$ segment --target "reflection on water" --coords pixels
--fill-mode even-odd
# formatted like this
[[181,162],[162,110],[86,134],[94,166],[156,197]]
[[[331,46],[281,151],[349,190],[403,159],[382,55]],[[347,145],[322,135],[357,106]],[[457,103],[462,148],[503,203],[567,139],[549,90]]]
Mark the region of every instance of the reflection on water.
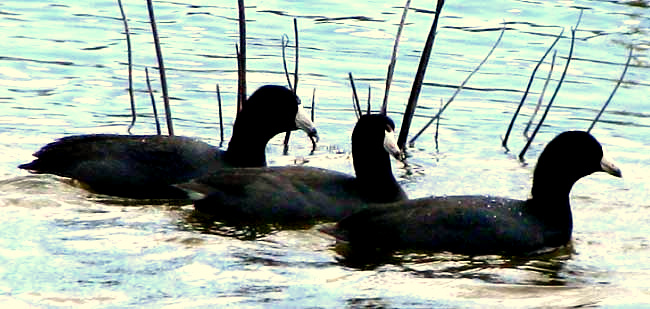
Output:
[[417,277],[430,278],[454,278],[477,279],[490,283],[499,284],[513,284],[547,286],[562,286],[567,284],[560,273],[564,267],[564,261],[571,258],[572,248],[564,247],[550,253],[528,257],[481,256],[469,257],[437,255],[418,257],[405,256],[404,261],[408,263],[403,270],[413,272]]
[[[0,39],[7,43],[0,52],[0,179],[0,302],[7,307],[27,306],[146,307],[359,307],[614,307],[647,305],[650,295],[649,242],[650,140],[647,102],[650,46],[647,1],[582,1],[538,2],[511,0],[450,2],[446,4],[412,130],[420,128],[489,50],[504,19],[508,28],[498,49],[441,118],[437,141],[431,128],[409,150],[408,166],[394,164],[394,172],[411,197],[450,194],[489,194],[522,199],[528,195],[532,167],[544,144],[562,130],[587,128],[620,76],[628,46],[635,50],[625,81],[593,132],[623,168],[623,182],[591,175],[573,187],[574,244],[551,253],[527,257],[481,256],[473,257],[441,253],[360,254],[338,244],[315,226],[239,226],[222,223],[194,212],[190,202],[122,200],[91,193],[59,177],[26,174],[15,166],[30,161],[37,148],[63,135],[95,133],[125,133],[129,118],[123,27],[114,1],[45,3],[8,0],[0,3]],[[282,156],[282,137],[275,138],[268,147],[269,161],[276,165],[303,163],[353,173],[348,144],[355,118],[351,108],[348,72],[355,74],[358,88],[372,87],[374,106],[378,104],[401,7],[384,1],[296,3],[278,0],[247,6],[249,50],[249,89],[268,83],[285,84],[280,45],[282,34],[293,32],[292,17],[298,17],[301,50],[299,95],[307,102],[316,87],[316,121],[323,138],[314,156],[309,154],[312,145],[301,135],[293,135],[290,156]],[[215,84],[219,82],[223,94],[225,133],[229,136],[235,113],[236,69],[234,46],[237,41],[236,4],[155,2],[166,63],[177,134],[195,136],[217,145],[218,129]],[[573,26],[582,7],[585,11],[577,37],[575,53],[567,78],[546,123],[528,155],[529,164],[522,164],[498,145],[535,64],[561,29]],[[433,12],[431,3],[414,1],[407,17],[388,108],[398,126]],[[125,1],[134,47],[136,102],[139,117],[133,132],[146,135],[154,130],[143,70],[156,67],[146,9],[142,2]],[[517,151],[525,142],[520,133],[539,95],[543,79],[538,77],[509,143]],[[569,45],[566,35],[558,43],[558,66],[563,66]]]
[[560,286],[568,284],[561,273],[567,260],[571,259],[574,248],[570,245],[543,253],[534,254],[529,256],[501,256],[497,255],[475,256],[467,256],[449,253],[421,252],[403,252],[393,253],[377,251],[368,252],[356,250],[344,243],[335,245],[335,251],[339,254],[338,262],[348,267],[367,270],[373,270],[389,264],[399,267],[399,271],[410,273],[413,277],[424,278],[442,278],[475,279],[494,284],[512,284],[550,286]]
[[230,237],[241,240],[256,240],[278,230],[278,229],[271,224],[249,225],[245,225],[231,224],[215,221],[213,217],[197,211],[191,211],[184,217],[183,226],[184,228],[202,233],[212,234],[221,236]]

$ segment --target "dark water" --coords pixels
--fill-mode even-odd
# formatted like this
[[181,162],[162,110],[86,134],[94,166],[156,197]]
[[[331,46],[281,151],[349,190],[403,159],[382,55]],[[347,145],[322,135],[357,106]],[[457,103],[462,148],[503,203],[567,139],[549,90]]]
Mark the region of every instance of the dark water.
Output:
[[[504,19],[508,27],[496,51],[446,111],[440,125],[437,149],[432,128],[410,150],[409,168],[395,162],[395,172],[412,198],[434,194],[492,194],[517,198],[526,198],[536,157],[553,136],[567,129],[586,129],[611,92],[623,69],[629,47],[635,50],[624,82],[593,132],[623,170],[623,180],[596,174],[581,180],[573,189],[574,234],[572,248],[529,259],[494,256],[470,257],[448,254],[397,254],[389,261],[360,269],[345,259],[332,239],[314,229],[274,231],[255,240],[243,239],[245,232],[221,226],[206,226],[194,218],[189,205],[134,205],[128,201],[94,195],[53,176],[32,176],[15,168],[41,146],[63,135],[106,132],[125,133],[130,117],[127,91],[125,41],[119,11],[114,1],[74,2],[7,1],[0,3],[0,176],[0,243],[0,300],[4,306],[167,307],[418,307],[641,307],[650,304],[650,191],[649,14],[646,1],[447,1],[411,132],[417,132],[484,56],[498,36]],[[300,30],[300,82],[298,92],[307,106],[316,87],[316,121],[322,134],[317,154],[309,155],[310,144],[302,133],[293,134],[290,156],[281,156],[281,138],[274,139],[268,150],[272,165],[282,165],[305,159],[310,164],[352,173],[349,138],[355,120],[347,74],[352,71],[363,98],[371,85],[373,105],[379,106],[393,39],[401,13],[400,3],[325,1],[307,4],[291,1],[247,1],[249,92],[266,83],[285,84],[281,58],[281,36],[293,33],[292,18],[297,17]],[[218,145],[218,120],[214,87],[219,82],[225,104],[225,134],[229,136],[233,119],[236,82],[235,44],[238,38],[236,3],[160,1],[155,4],[172,99],[176,134],[194,136]],[[538,59],[563,27],[565,36],[557,43],[557,62],[545,103],[557,83],[568,53],[570,29],[577,21],[580,8],[584,10],[566,80],[547,119],[522,165],[515,157],[525,142],[520,135],[540,93],[550,62],[543,65],[509,143],[512,152],[505,153],[499,142]],[[388,108],[399,127],[422,46],[432,21],[433,2],[414,0],[403,36]],[[154,50],[144,1],[124,1],[132,33],[139,119],[133,132],[149,134],[154,132],[143,67],[155,67]],[[160,89],[155,69],[151,70],[155,88]]]

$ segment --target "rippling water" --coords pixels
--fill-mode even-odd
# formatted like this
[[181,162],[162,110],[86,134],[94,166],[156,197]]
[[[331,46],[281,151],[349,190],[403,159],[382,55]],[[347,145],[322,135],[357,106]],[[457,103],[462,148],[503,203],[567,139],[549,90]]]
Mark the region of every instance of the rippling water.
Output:
[[[471,257],[448,254],[400,254],[375,265],[357,265],[327,236],[313,230],[269,230],[255,238],[243,231],[197,220],[188,205],[135,205],[128,201],[88,193],[55,176],[29,175],[15,167],[31,160],[31,154],[44,144],[64,135],[107,132],[125,134],[130,119],[126,71],[126,43],[116,1],[9,1],[0,2],[0,128],[0,203],[3,213],[0,226],[0,300],[4,305],[83,306],[212,307],[231,304],[240,307],[506,307],[573,306],[636,307],[650,304],[650,196],[649,26],[648,1],[447,1],[411,132],[415,133],[451,94],[488,52],[506,21],[506,33],[492,56],[450,106],[440,123],[438,145],[434,139],[434,128],[428,130],[410,150],[409,167],[394,164],[396,174],[412,198],[434,194],[489,194],[526,198],[536,157],[553,136],[567,129],[586,129],[612,90],[623,69],[628,48],[634,48],[634,56],[624,82],[593,132],[623,169],[623,180],[596,174],[581,180],[573,189],[574,236],[571,248],[529,259],[494,256]],[[317,154],[309,156],[310,144],[302,133],[293,134],[290,156],[282,156],[279,136],[267,150],[272,164],[282,165],[305,159],[310,164],[352,173],[349,138],[355,119],[347,74],[352,71],[363,98],[371,85],[374,108],[380,104],[388,61],[401,12],[400,3],[379,1],[322,1],[307,5],[288,0],[247,2],[249,92],[266,83],[286,84],[281,59],[281,36],[286,33],[293,40],[292,18],[296,16],[300,30],[300,80],[298,92],[307,106],[316,87],[316,121],[323,136]],[[223,94],[226,136],[230,136],[236,87],[235,45],[238,36],[236,3],[160,1],[155,4],[169,84],[176,134],[194,136],[218,145],[218,120],[214,87],[219,82]],[[499,143],[536,63],[563,27],[565,33],[557,46],[557,64],[546,98],[554,88],[568,55],[570,28],[576,24],[580,9],[584,10],[567,76],[549,116],[522,164],[515,158],[524,143],[521,133],[541,90],[550,62],[543,65],[509,143],[512,152],[506,153]],[[399,126],[435,4],[429,1],[413,1],[404,32],[388,109]],[[154,129],[143,69],[157,66],[144,1],[124,1],[133,39],[138,120],[133,132],[151,134]],[[155,89],[160,89],[155,69],[151,69]]]

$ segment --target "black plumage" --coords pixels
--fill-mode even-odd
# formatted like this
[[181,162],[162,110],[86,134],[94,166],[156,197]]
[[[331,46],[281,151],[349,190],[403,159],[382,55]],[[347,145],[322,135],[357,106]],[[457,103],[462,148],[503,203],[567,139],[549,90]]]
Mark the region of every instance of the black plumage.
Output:
[[18,167],[36,173],[46,173],[72,178],[81,182],[97,193],[133,198],[187,198],[186,193],[171,185],[216,172],[227,167],[249,167],[266,165],[265,148],[268,141],[279,133],[299,128],[306,131],[310,136],[317,136],[316,129],[301,110],[299,100],[287,87],[267,85],[256,90],[245,103],[234,124],[233,134],[226,152],[194,138],[179,136],[95,134],[64,137],[47,145],[33,155],[38,159]]
[[532,197],[526,201],[490,196],[451,196],[420,198],[367,209],[341,220],[334,229],[326,231],[349,242],[352,247],[368,249],[408,249],[442,251],[467,254],[525,254],[565,245],[570,241],[573,227],[569,195],[572,185],[581,178],[595,172],[603,171],[620,178],[620,170],[604,158],[601,144],[587,132],[569,131],[559,135],[549,143],[540,156],[533,174]]
[[396,145],[393,133],[395,124],[389,117],[382,115],[364,115],[358,121],[352,135],[352,153],[356,177],[351,175],[325,169],[301,166],[233,169],[224,170],[211,176],[200,178],[178,186],[207,195],[206,197],[195,202],[195,208],[201,212],[211,214],[222,220],[240,223],[290,223],[321,221],[335,221],[364,208],[369,203],[386,203],[406,199],[406,195],[392,173],[390,155],[401,157],[402,153]]

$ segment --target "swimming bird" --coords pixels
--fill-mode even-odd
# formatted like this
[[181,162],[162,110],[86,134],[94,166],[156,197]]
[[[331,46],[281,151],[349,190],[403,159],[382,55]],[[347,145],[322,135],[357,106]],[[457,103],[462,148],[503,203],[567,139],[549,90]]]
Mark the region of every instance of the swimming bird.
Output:
[[265,85],[259,88],[246,100],[234,124],[232,136],[226,151],[193,138],[180,136],[95,134],[64,137],[43,147],[33,155],[38,159],[18,167],[39,174],[47,173],[71,178],[81,182],[95,192],[110,195],[131,198],[164,199],[187,198],[186,192],[170,185],[188,181],[194,178],[214,173],[225,167],[245,167],[266,166],[265,147],[269,140],[279,133],[297,129],[304,130],[311,137],[318,138],[315,127],[301,107],[299,98],[284,86]]
[[532,198],[523,200],[486,196],[446,196],[415,199],[391,204],[380,207],[369,207],[340,221],[334,229],[324,231],[349,242],[351,248],[369,249],[446,251],[471,255],[494,254],[528,254],[566,245],[570,241],[573,226],[569,195],[572,185],[582,177],[601,171],[621,178],[621,171],[604,156],[600,143],[590,133],[579,131],[568,131],[558,135],[546,146],[539,158],[533,174]]
[[390,154],[401,161],[403,154],[397,146],[394,137],[395,124],[388,116],[376,114],[361,116],[352,132],[352,158],[356,177],[340,172],[319,168],[302,166],[230,169],[180,185],[184,189],[204,194],[205,198],[195,201],[195,209],[203,213],[212,215],[225,222],[253,224],[273,223],[286,224],[307,224],[317,221],[337,221],[348,215],[361,209],[368,203],[386,203],[407,199],[406,194],[396,180],[392,172]]

